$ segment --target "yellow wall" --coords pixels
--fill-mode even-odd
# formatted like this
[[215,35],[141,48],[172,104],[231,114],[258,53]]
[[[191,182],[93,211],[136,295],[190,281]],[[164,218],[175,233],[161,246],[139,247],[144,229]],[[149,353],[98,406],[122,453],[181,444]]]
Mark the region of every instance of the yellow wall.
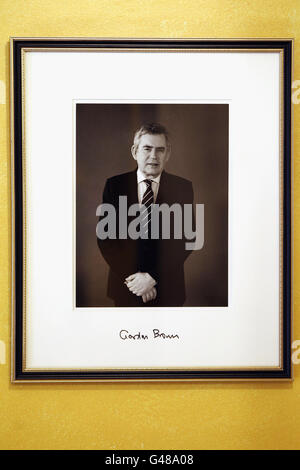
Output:
[[[6,345],[6,364],[0,364],[0,449],[172,449],[300,449],[300,365],[296,366],[294,383],[164,384],[49,384],[11,385],[9,380],[10,286],[10,251],[11,247],[10,208],[9,83],[9,36],[169,37],[295,37],[295,79],[300,79],[300,0],[47,0],[0,0],[0,79],[6,83],[6,94],[0,94],[0,247],[0,338]],[[300,164],[297,158],[300,148],[300,104],[294,107],[295,145],[295,339],[300,339],[300,296],[299,292],[300,244]]]

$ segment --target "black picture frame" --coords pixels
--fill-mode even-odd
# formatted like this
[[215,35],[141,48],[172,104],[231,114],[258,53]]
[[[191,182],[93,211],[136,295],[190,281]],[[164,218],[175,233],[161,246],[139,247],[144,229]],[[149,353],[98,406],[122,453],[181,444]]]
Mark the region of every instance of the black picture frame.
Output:
[[[16,383],[22,382],[77,381],[134,381],[215,380],[292,380],[291,346],[292,324],[292,173],[292,121],[291,98],[293,41],[289,39],[249,39],[245,40],[223,39],[204,40],[200,39],[102,39],[68,38],[12,38],[11,42],[12,126],[12,158],[13,240],[13,278],[12,371],[12,381]],[[46,49],[59,48],[69,49],[74,48],[92,48],[145,50],[150,49],[166,49],[170,50],[183,49],[232,50],[242,49],[247,50],[281,50],[283,55],[283,187],[283,205],[282,274],[283,278],[282,293],[282,368],[275,370],[266,369],[252,370],[135,370],[118,371],[114,370],[92,371],[23,371],[24,288],[23,269],[24,264],[23,245],[23,200],[24,196],[23,177],[23,147],[22,92],[22,49],[27,49],[48,48]]]

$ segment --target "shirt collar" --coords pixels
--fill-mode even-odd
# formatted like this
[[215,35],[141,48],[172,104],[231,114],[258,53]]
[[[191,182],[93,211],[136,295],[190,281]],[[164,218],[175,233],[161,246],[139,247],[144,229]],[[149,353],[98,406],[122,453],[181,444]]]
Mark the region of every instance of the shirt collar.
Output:
[[[137,169],[137,180],[138,184],[146,179],[150,179],[150,178],[146,178],[144,174],[139,170],[141,169]],[[159,184],[161,176],[161,174],[155,178],[151,178],[151,180],[151,181],[156,183]]]

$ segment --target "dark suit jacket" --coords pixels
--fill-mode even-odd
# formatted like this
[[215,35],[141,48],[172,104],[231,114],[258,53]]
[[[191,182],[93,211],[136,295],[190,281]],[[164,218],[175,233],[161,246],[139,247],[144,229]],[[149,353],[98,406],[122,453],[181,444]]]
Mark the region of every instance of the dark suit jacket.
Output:
[[[107,239],[103,240],[97,239],[100,250],[110,268],[108,283],[108,296],[114,300],[117,306],[182,306],[185,300],[184,261],[191,252],[185,249],[184,229],[183,238],[179,240],[172,237],[165,240],[161,238],[161,232],[158,240]],[[180,177],[162,172],[156,204],[166,203],[170,206],[175,203],[181,204],[182,208],[184,204],[193,204],[193,190],[191,182]],[[103,203],[111,203],[116,209],[118,219],[119,196],[127,196],[127,205],[138,204],[137,181],[136,171],[134,171],[109,178],[106,183],[103,195]],[[157,282],[157,299],[144,304],[141,297],[138,297],[130,292],[124,283],[125,278],[139,271],[148,272]],[[128,217],[128,225],[134,217]],[[171,216],[171,227],[174,226]]]

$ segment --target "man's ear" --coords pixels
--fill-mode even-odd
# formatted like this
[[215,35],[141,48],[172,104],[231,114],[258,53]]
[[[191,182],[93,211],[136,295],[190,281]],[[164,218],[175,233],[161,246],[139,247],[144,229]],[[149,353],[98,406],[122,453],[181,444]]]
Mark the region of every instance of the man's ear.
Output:
[[172,145],[168,144],[167,149],[167,157],[166,161],[168,161],[170,157],[171,153],[171,146]]
[[131,150],[132,157],[136,160],[137,159],[136,156],[136,146],[134,145],[132,145]]

